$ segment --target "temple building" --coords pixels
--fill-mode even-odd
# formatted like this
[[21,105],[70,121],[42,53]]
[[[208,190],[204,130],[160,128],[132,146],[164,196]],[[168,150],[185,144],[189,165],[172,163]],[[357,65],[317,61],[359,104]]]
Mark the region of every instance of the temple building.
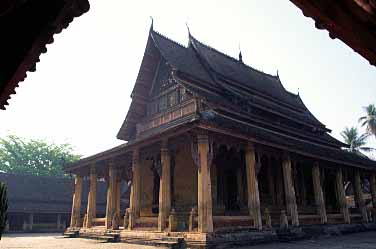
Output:
[[[63,232],[70,224],[70,215],[72,203],[72,195],[74,187],[74,182],[72,178],[66,177],[44,176],[27,175],[4,173],[0,173],[0,182],[5,183],[8,193],[8,220],[6,226],[6,232]],[[97,214],[100,218],[105,216],[106,200],[106,183],[98,178],[97,186],[98,186]],[[84,180],[82,194],[86,197],[89,191],[89,182]],[[82,204],[86,204],[85,199]],[[82,208],[81,212],[85,212]]]
[[[208,246],[231,239],[222,234],[273,234],[276,228],[299,227],[318,224],[368,223],[371,219],[372,208],[366,208],[361,185],[365,178],[370,182],[373,206],[376,206],[376,162],[345,150],[348,146],[329,135],[331,131],[308,110],[299,95],[288,92],[283,86],[279,77],[264,73],[245,64],[240,53],[237,60],[199,41],[190,34],[188,45],[184,46],[154,31],[152,25],[141,65],[131,96],[132,101],[124,122],[116,137],[127,142],[114,148],[83,159],[65,168],[66,172],[76,175],[70,228],[66,232],[84,237],[91,236],[115,235],[120,241],[171,241],[176,239],[192,246]],[[106,214],[105,218],[98,218],[96,212],[96,181],[99,177],[108,182]],[[81,200],[82,178],[88,178],[92,182],[85,212],[80,212]],[[121,198],[120,183],[128,182],[131,187],[129,209],[121,209],[119,203]],[[347,182],[353,183],[356,207],[348,208],[344,187]]]

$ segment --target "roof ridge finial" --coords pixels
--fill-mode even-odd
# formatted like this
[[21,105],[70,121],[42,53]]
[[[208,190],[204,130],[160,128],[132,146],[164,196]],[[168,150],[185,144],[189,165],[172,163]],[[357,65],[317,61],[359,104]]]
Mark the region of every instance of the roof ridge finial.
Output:
[[239,43],[239,62],[243,63],[242,54],[241,50],[240,41]]
[[191,36],[191,34],[190,29],[188,24],[188,20],[187,19],[186,24],[185,22],[188,32],[190,38]]
[[297,92],[297,96],[300,96],[300,90],[298,86]]
[[277,75],[276,75],[279,79],[279,70],[277,68]]
[[151,22],[150,30],[153,31],[153,18],[154,17],[150,16]]

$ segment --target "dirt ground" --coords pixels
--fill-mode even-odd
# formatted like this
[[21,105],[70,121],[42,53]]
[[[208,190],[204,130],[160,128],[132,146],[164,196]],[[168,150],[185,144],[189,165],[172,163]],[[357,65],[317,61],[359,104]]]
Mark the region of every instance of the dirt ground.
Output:
[[[59,234],[9,234],[4,236],[0,242],[0,248],[3,249],[74,249],[143,249],[154,249],[155,247],[148,246],[134,245],[123,243],[104,243],[99,241],[87,239],[79,239],[75,238],[71,239],[64,238]],[[242,247],[242,249],[376,249],[376,232],[366,232],[342,236],[322,238],[315,240],[308,240],[290,243],[281,243]]]

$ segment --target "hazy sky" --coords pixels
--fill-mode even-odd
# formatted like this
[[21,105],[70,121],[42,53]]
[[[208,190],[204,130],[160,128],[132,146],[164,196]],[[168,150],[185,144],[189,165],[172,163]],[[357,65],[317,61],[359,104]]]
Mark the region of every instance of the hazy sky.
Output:
[[[304,17],[300,10],[287,0],[282,1],[268,0],[261,1],[251,0],[245,1],[158,1],[90,0],[91,8],[89,12],[74,20],[68,28],[54,37],[56,42],[47,46],[48,52],[42,55],[34,73],[28,73],[27,79],[20,84],[6,111],[0,111],[0,136],[10,133],[30,138],[42,138],[59,143],[68,142],[72,144],[78,153],[86,156],[109,148],[123,142],[116,139],[116,135],[126,115],[130,101],[130,96],[144,52],[150,25],[150,16],[154,16],[154,29],[183,44],[187,44],[188,35],[185,23],[188,22],[192,34],[199,40],[232,56],[237,57],[240,45],[245,63],[265,72],[274,74],[278,71],[284,87],[294,93],[299,92],[306,105],[317,118],[333,130],[332,135],[340,139],[339,133],[346,126],[357,125],[357,118],[362,115],[362,106],[375,102],[376,90],[376,67],[370,66],[368,62],[340,41],[329,39],[328,32],[315,29],[313,19]],[[371,138],[369,144],[376,147],[375,139]]]

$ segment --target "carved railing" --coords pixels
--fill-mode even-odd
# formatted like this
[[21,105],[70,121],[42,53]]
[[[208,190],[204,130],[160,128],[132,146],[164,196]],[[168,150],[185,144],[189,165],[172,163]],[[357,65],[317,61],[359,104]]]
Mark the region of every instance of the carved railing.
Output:
[[138,124],[137,125],[137,136],[141,133],[148,130],[161,126],[170,122],[191,114],[196,112],[197,108],[197,104],[195,99],[190,99],[162,113],[159,113],[142,122]]

